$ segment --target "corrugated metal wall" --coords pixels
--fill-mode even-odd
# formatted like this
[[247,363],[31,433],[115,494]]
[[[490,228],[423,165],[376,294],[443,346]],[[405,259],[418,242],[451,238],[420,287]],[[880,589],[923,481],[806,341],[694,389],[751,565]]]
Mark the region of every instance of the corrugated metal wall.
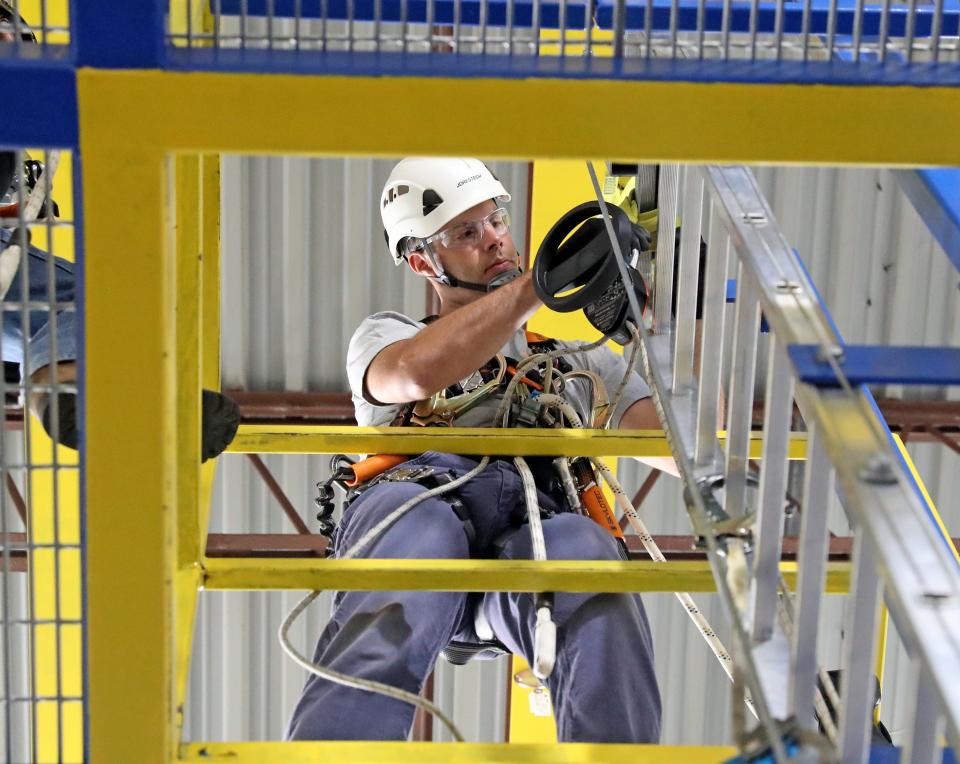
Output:
[[[30,625],[30,619],[37,618],[31,606],[36,585],[30,572],[8,572],[0,569],[0,688],[0,741],[10,746],[8,754],[10,762],[31,761],[33,718],[36,705],[26,701],[34,694],[31,652],[31,635],[40,629]],[[0,437],[0,451],[5,465],[24,464],[24,431],[5,428]],[[8,492],[0,503],[0,510],[3,514],[0,529],[4,533],[24,533],[29,531],[17,510]],[[30,496],[25,490],[23,470],[11,469],[6,473],[13,479],[21,496]],[[11,553],[0,550],[0,555]]]
[[[376,309],[395,309],[422,316],[426,286],[406,271],[392,268],[384,246],[375,200],[393,161],[225,157],[223,168],[223,385],[248,389],[345,390],[344,361],[346,344],[358,321]],[[756,168],[757,177],[785,233],[801,253],[848,342],[960,345],[960,281],[886,171],[819,168]],[[192,739],[277,739],[303,682],[303,673],[282,657],[274,632],[299,593],[204,593],[201,604],[187,714],[187,734]],[[646,597],[657,653],[657,668],[664,694],[664,743],[725,743],[730,739],[728,682],[672,594]],[[456,669],[445,665],[438,668],[436,695],[471,740],[502,740],[507,666],[501,661]],[[222,457],[210,530],[241,532],[286,532],[290,530],[264,486],[240,456]],[[953,533],[960,529],[957,455],[938,445],[911,446],[921,473]],[[323,478],[327,457],[274,456],[264,459],[295,505],[310,515],[316,480]],[[643,510],[653,533],[689,533],[677,481],[664,478],[651,494]],[[898,731],[904,710],[894,702],[904,688],[905,658],[896,639],[890,641],[884,716],[891,730]],[[838,666],[843,597],[830,597],[823,612],[821,661],[829,667]],[[527,197],[527,165],[497,162],[495,169],[513,195],[514,218],[522,219]],[[294,630],[299,645],[313,645],[330,603],[316,603]],[[647,473],[644,467],[625,460],[621,467],[626,488],[635,490]],[[696,598],[720,633],[726,633],[714,595]],[[943,391],[886,390],[886,394],[942,398]],[[832,530],[842,535],[848,532],[839,507],[832,514]]]

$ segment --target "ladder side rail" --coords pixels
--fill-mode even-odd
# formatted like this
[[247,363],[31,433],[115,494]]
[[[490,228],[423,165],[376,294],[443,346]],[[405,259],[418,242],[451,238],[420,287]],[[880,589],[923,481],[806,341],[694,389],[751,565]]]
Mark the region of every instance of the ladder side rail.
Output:
[[[803,384],[797,386],[796,399],[807,422],[818,427],[849,510],[874,546],[890,612],[903,640],[928,671],[946,720],[952,745],[960,748],[960,686],[952,678],[960,675],[960,637],[955,627],[960,620],[960,570],[930,520],[920,495],[886,440],[883,423],[871,412],[865,389],[819,388]],[[842,338],[835,332],[811,282],[782,235],[751,173],[746,168],[711,166],[704,175],[714,203],[712,207],[759,286],[762,309],[770,325],[785,344],[819,344],[827,355],[842,352]],[[765,217],[763,225],[749,221]]]

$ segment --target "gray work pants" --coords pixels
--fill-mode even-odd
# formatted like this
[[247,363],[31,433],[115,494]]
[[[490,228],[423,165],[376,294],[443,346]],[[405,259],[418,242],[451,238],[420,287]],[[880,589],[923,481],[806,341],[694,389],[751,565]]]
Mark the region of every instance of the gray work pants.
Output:
[[[556,666],[547,682],[552,698],[560,741],[657,743],[662,709],[654,669],[652,638],[641,600],[638,595],[556,593],[553,616],[558,627]],[[408,591],[376,592],[338,592],[332,618],[319,639],[313,660],[338,671],[379,681],[419,693],[441,650],[452,640],[471,639],[474,606],[481,607],[498,640],[532,664],[536,612],[533,594]],[[421,502],[364,551],[365,557],[457,559],[487,557],[530,560],[532,552],[520,477],[510,462],[495,459],[483,472],[457,491],[473,527],[472,533],[441,496]],[[415,709],[405,702],[335,684],[310,675],[286,733],[289,739],[402,740],[409,736]],[[548,559],[621,560],[614,538],[585,516],[558,512],[543,520]],[[368,529],[408,499],[426,489],[414,483],[382,483],[367,490],[349,506],[335,538],[335,549],[341,552],[351,547]],[[428,464],[463,474],[477,464],[468,458],[429,452],[405,464]],[[558,503],[541,490],[539,499],[545,510],[557,512]]]

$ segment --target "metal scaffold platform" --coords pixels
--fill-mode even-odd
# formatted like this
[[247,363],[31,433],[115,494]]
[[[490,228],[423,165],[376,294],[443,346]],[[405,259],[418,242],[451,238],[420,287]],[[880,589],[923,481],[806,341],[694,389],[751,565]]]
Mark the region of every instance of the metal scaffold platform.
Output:
[[[42,168],[0,220],[3,310],[29,326],[43,313],[54,329],[52,377],[7,378],[0,525],[0,763],[366,761],[372,762],[865,761],[938,762],[960,750],[960,558],[900,439],[893,435],[868,385],[960,385],[960,348],[846,344],[801,259],[783,233],[749,164],[895,165],[902,188],[953,262],[960,264],[960,186],[950,168],[960,165],[960,5],[831,0],[151,0],[19,0],[0,30],[0,64],[11,92],[0,117],[0,146],[20,168],[34,156]],[[217,462],[200,463],[201,389],[220,389],[221,155],[330,156],[470,155],[531,161],[604,157],[636,170],[636,186],[657,201],[659,227],[651,320],[635,328],[633,344],[663,424],[662,431],[369,428],[324,424],[243,424],[229,451],[236,454],[422,453],[672,457],[680,471],[691,537],[631,537],[625,561],[327,559],[300,519],[301,539],[208,533]],[[528,743],[243,742],[188,740],[183,728],[201,591],[360,590],[539,591],[675,593],[697,623],[691,592],[718,593],[730,650],[713,649],[732,679],[734,747]],[[887,615],[910,659],[911,695],[896,700],[912,711],[898,750],[871,749],[878,651],[885,642]],[[55,295],[56,269],[49,257],[45,298],[6,292],[30,231],[35,245],[75,263],[77,295],[64,302]],[[820,664],[822,604],[828,593],[846,593],[839,681]],[[483,130],[470,131],[449,107],[412,121],[411,92],[425,104],[498,101]],[[804,461],[799,537],[784,540],[790,463]],[[63,437],[62,395],[71,395],[81,436],[77,453],[50,444]],[[76,313],[75,354],[57,353],[57,320]],[[838,496],[853,538],[832,538],[826,512]],[[593,162],[586,164],[603,219],[611,218]],[[30,360],[34,340],[26,332],[11,363]],[[50,413],[29,413],[38,392],[56,401]],[[577,104],[557,129],[557,103]],[[669,102],[670,124],[652,113]]]

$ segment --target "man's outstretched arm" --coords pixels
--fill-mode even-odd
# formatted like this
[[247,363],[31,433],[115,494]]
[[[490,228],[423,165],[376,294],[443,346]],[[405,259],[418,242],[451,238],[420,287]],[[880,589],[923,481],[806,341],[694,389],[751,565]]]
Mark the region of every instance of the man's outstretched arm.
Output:
[[387,346],[371,361],[366,373],[366,391],[377,401],[383,404],[406,403],[423,399],[472,374],[498,352],[541,304],[532,286],[531,276],[529,272],[512,282],[436,320],[412,337]]

